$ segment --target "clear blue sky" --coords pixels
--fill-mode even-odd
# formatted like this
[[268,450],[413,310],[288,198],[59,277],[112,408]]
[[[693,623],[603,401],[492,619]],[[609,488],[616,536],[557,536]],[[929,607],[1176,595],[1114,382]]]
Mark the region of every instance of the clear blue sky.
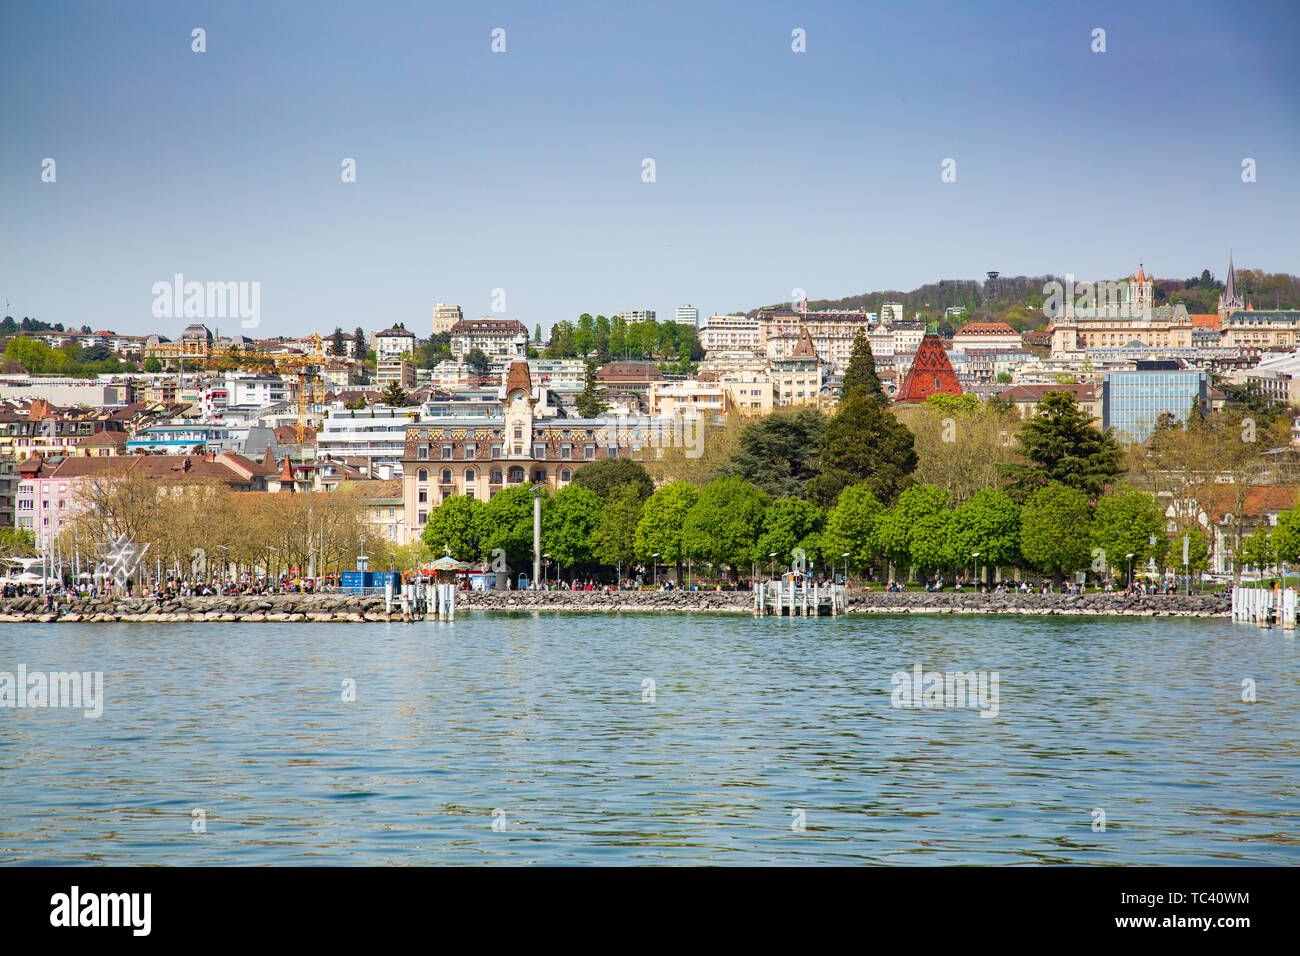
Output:
[[[796,286],[821,299],[948,278],[1072,272],[1084,279],[1128,274],[1142,260],[1161,277],[1224,271],[1230,245],[1238,264],[1300,273],[1300,3],[1198,0],[1164,4],[1123,2],[565,3],[5,2],[0,7],[0,293],[12,313],[70,325],[175,335],[186,322],[153,319],[151,285],[180,271],[188,280],[261,282],[262,336],[404,324],[424,336],[436,301],[460,304],[470,318],[490,313],[493,288],[506,289],[506,315],[532,326],[599,312],[695,304],[703,314],[785,300]],[[357,159],[358,182],[340,182],[342,158]],[[192,28],[207,30],[207,53],[191,53]],[[490,52],[492,28],[506,29],[507,53]],[[41,183],[42,158],[57,160],[57,183]],[[1256,159],[1258,182],[1241,182],[1242,157]],[[939,181],[944,157],[957,160],[957,182]],[[1107,53],[1090,52],[1093,28],[1106,29]],[[806,30],[807,53],[791,52],[792,29]],[[641,182],[642,158],[655,159],[657,182]]]

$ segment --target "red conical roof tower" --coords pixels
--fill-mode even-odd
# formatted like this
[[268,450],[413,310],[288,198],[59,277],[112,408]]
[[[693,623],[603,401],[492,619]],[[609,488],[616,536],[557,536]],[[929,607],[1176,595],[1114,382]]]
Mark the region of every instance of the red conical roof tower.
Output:
[[960,395],[963,391],[937,334],[927,333],[923,337],[896,399],[898,403],[923,403],[929,395],[938,393]]

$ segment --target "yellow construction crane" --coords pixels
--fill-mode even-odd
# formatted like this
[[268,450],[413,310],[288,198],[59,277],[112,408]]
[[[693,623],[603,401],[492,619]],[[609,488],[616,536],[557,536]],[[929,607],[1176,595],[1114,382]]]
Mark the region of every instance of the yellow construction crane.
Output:
[[321,374],[326,361],[320,336],[314,333],[298,342],[306,349],[300,353],[272,353],[238,344],[217,344],[200,337],[146,346],[146,358],[156,358],[162,363],[175,362],[182,373],[186,362],[201,370],[220,370],[239,369],[277,374],[294,384],[297,417],[296,434],[298,443],[304,443],[313,431],[310,421],[311,413],[320,400]]

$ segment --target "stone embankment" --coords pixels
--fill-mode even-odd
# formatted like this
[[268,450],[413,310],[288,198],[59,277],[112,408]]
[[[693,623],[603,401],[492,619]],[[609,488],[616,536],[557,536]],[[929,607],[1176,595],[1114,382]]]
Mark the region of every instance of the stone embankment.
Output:
[[[401,620],[400,612],[385,613],[383,596],[350,596],[338,594],[283,594],[176,598],[159,604],[152,598],[78,598],[61,604],[58,617],[46,610],[44,599],[33,597],[0,600],[0,622],[98,621],[189,622],[197,621],[354,622]],[[994,594],[855,591],[851,593],[848,613],[951,613],[1162,616],[1208,617],[1229,615],[1229,599],[1222,596],[1196,597],[1091,593],[1081,595],[1021,593]],[[554,591],[458,592],[457,611],[509,611],[532,610],[579,612],[752,612],[753,598],[749,591],[643,591],[616,592]]]

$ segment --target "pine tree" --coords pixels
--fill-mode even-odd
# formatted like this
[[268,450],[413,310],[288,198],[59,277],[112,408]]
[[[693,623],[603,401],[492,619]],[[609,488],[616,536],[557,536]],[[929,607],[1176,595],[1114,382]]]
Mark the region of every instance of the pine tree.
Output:
[[1017,435],[1018,450],[1029,464],[1004,466],[1004,474],[1012,480],[1011,493],[1022,500],[1039,488],[1055,481],[1095,499],[1124,471],[1120,463],[1124,453],[1110,431],[1103,432],[1091,424],[1091,420],[1078,405],[1072,393],[1067,391],[1049,391],[1038,405],[1035,415],[1021,426]]
[[335,356],[342,356],[346,355],[346,348],[341,327],[336,327],[333,334],[330,352]]
[[364,332],[361,327],[357,327],[354,333],[355,342],[354,345],[355,350],[354,355],[358,361],[365,361],[367,354],[367,345]]
[[808,482],[809,496],[824,508],[833,505],[844,487],[865,482],[878,500],[890,505],[911,482],[911,475],[917,465],[913,434],[895,418],[894,414],[865,387],[859,386],[842,399],[837,413],[827,424],[821,440],[821,473]]
[[851,392],[860,389],[883,404],[888,401],[877,374],[874,360],[866,330],[860,328],[854,339],[849,363],[843,376],[841,395],[843,400],[848,398]]
[[386,405],[396,407],[403,407],[409,404],[409,400],[407,395],[398,382],[394,381],[387,386],[382,395],[381,402]]
[[607,403],[602,400],[600,396],[596,378],[596,370],[594,362],[588,361],[586,365],[586,370],[583,390],[575,400],[575,405],[580,415],[585,418],[595,418],[601,415],[608,407]]

